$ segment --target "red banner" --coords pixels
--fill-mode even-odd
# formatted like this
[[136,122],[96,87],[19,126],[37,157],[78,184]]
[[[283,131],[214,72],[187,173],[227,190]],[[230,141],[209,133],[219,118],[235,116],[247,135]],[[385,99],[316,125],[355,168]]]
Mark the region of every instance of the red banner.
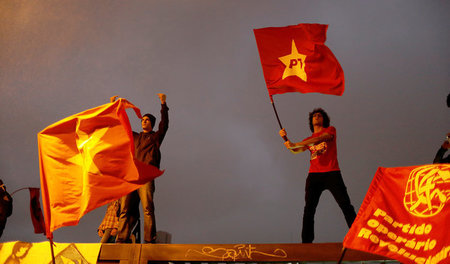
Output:
[[34,227],[34,231],[36,234],[39,233],[44,233],[45,235],[45,223],[40,204],[39,196],[40,198],[39,188],[29,188],[30,196],[30,211],[32,222]]
[[137,161],[134,157],[134,146],[131,128],[125,109],[130,108],[134,109],[138,117],[141,117],[140,110],[125,99],[120,99],[112,103],[103,105],[66,118],[46,128],[38,134],[38,139],[42,196],[46,227],[46,234],[50,238],[53,231],[62,226],[76,225],[82,216],[94,209],[120,198],[163,173],[156,167]]
[[328,47],[324,44],[326,40],[327,25],[317,24],[300,24],[286,27],[274,27],[254,29],[254,31],[264,75],[269,95],[292,92],[309,93],[313,92],[336,95],[342,95],[344,91],[344,73],[338,61]]
[[444,263],[450,263],[450,237],[447,230],[450,217],[450,164],[434,164],[418,166],[378,169],[355,220],[343,242],[344,247],[381,255],[398,260],[403,263],[431,264]]

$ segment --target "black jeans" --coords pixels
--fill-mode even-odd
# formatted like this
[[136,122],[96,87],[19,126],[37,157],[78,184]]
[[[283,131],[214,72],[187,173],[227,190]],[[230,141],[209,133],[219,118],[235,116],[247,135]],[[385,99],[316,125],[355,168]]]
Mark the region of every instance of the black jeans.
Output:
[[302,243],[311,243],[314,239],[314,217],[320,197],[323,191],[328,189],[332,194],[344,214],[348,226],[350,228],[356,216],[354,208],[351,203],[344,183],[340,171],[330,171],[332,172],[316,173],[309,173],[306,181],[305,192],[305,203],[303,219],[302,238]]

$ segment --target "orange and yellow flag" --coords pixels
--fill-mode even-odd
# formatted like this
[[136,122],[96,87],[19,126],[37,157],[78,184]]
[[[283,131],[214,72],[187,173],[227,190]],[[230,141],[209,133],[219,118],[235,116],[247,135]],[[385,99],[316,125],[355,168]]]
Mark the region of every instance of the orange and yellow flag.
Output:
[[126,108],[132,108],[140,119],[141,117],[140,110],[128,101],[121,98],[114,102],[93,108],[66,118],[46,128],[38,134],[39,160],[43,207],[45,217],[47,237],[51,238],[53,231],[63,226],[77,225],[83,215],[98,207],[102,206],[135,190],[147,182],[161,175],[164,172],[153,166],[141,163],[134,158],[134,146],[131,127],[126,112]]

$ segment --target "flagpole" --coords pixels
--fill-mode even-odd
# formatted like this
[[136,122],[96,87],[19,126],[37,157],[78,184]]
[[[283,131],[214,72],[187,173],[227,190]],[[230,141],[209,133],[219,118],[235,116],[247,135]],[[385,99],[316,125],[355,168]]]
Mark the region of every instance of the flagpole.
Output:
[[25,188],[21,188],[16,190],[10,194],[11,196],[15,194],[15,193],[25,189],[33,188],[31,187],[23,187]]
[[[271,104],[272,104],[274,112],[276,116],[279,126],[280,126],[280,130],[284,129],[283,128],[282,124],[281,123],[278,115],[277,110],[274,103],[272,95],[270,95]],[[284,141],[288,141],[287,136],[283,136]]]
[[52,238],[48,238],[49,240],[51,251],[52,259],[52,263],[55,264],[55,259],[53,245],[54,244]]
[[338,260],[337,264],[341,264],[345,254],[347,250],[348,249],[344,247],[342,250],[342,251],[339,261]]

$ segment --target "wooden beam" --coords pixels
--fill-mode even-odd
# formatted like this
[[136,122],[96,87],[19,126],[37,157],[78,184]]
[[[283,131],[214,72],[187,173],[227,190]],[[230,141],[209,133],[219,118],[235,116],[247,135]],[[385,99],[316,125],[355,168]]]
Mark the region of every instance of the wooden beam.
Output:
[[142,247],[141,244],[102,244],[99,255],[98,262],[96,263],[109,263],[132,264],[136,264],[140,262],[141,257],[140,255]]
[[[149,261],[165,261],[196,262],[286,262],[309,261],[338,261],[342,252],[342,243],[317,243],[315,244],[104,244],[101,249],[98,263],[119,263],[123,264],[146,263]],[[348,249],[343,260],[350,261],[389,260],[389,258],[354,250]]]

